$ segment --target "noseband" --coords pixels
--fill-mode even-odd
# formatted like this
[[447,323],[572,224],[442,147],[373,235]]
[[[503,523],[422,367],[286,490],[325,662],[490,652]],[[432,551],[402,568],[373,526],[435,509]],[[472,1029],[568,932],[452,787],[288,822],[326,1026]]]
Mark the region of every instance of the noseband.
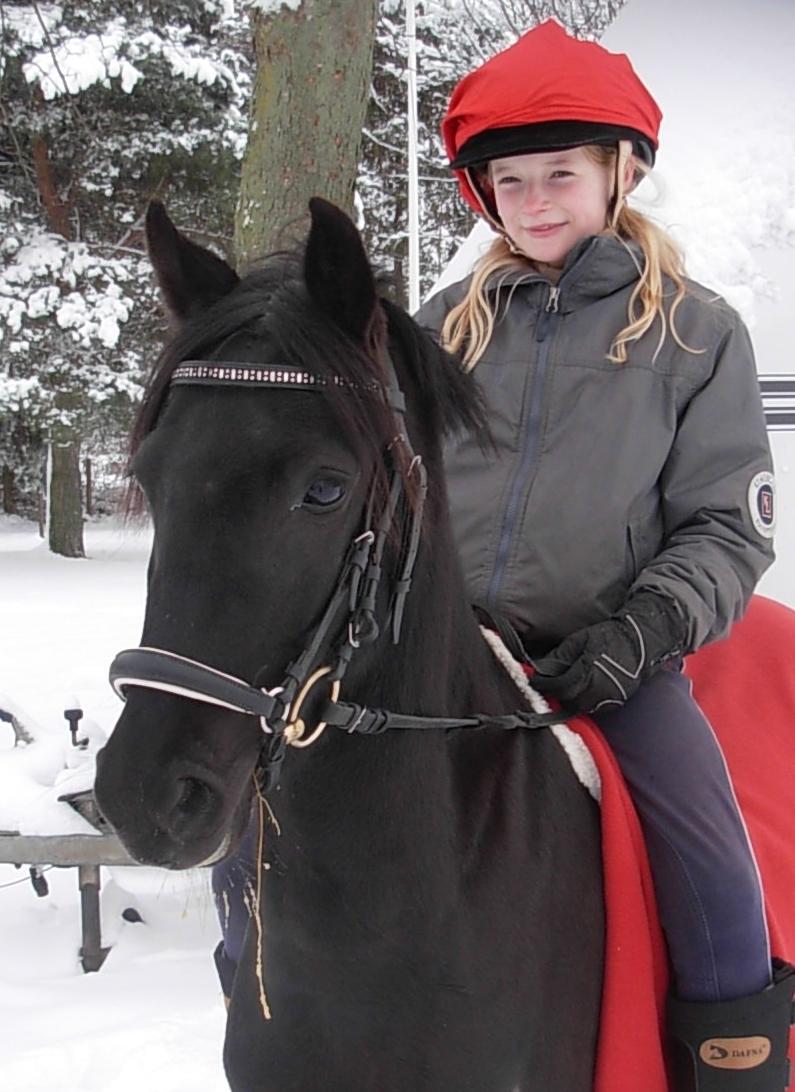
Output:
[[[124,701],[131,686],[158,690],[259,718],[264,738],[254,774],[263,794],[275,786],[288,745],[309,746],[328,724],[352,733],[379,734],[389,729],[526,728],[544,727],[564,720],[560,713],[542,714],[522,712],[507,716],[479,716],[447,719],[409,716],[338,701],[340,686],[355,650],[376,640],[382,629],[376,615],[376,601],[381,582],[384,547],[395,523],[408,479],[417,478],[413,497],[403,505],[406,522],[401,535],[403,547],[386,620],[394,645],[399,642],[405,601],[409,592],[418,550],[427,485],[426,470],[421,457],[413,452],[405,422],[405,401],[392,362],[387,358],[387,384],[373,380],[355,384],[337,376],[318,376],[287,365],[267,366],[240,362],[193,360],[182,363],[172,373],[171,385],[228,386],[321,391],[333,387],[362,390],[381,397],[394,416],[395,431],[383,455],[389,472],[389,492],[381,512],[375,515],[375,483],[371,486],[363,529],[351,542],[327,607],[307,646],[286,670],[282,684],[268,691],[171,651],[149,647],[124,650],[117,655],[110,667],[110,684]],[[306,727],[299,714],[306,696],[321,681],[330,686],[330,696],[310,737],[304,738]],[[318,666],[318,656],[334,630],[338,636],[334,666]],[[401,447],[408,469],[396,454]]]

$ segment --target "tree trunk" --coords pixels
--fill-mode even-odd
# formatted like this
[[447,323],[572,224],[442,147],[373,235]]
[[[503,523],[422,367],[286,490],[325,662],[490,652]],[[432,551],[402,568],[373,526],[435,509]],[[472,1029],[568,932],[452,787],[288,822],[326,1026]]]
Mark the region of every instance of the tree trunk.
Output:
[[93,516],[94,512],[93,505],[93,488],[92,465],[90,457],[86,457],[83,464],[84,476],[85,498],[85,511],[87,516]]
[[51,442],[48,508],[48,535],[49,547],[52,552],[67,557],[84,557],[80,470],[80,439],[71,435]]
[[397,239],[393,261],[393,283],[395,298],[400,305],[407,309],[409,302],[409,296],[407,279],[405,273],[408,266],[408,235],[406,228],[408,217],[407,196],[405,192],[399,192],[396,196],[392,232]]
[[277,12],[253,14],[257,69],[235,226],[236,250],[239,268],[250,266],[258,258],[284,244],[283,228],[306,216],[309,197],[323,196],[351,213],[371,77],[377,0],[304,0],[294,12],[283,5]]
[[33,160],[39,193],[52,230],[67,239],[71,238],[70,223],[70,206],[60,198],[48,146],[43,136],[39,133],[34,139],[32,144]]
[[15,481],[15,476],[13,470],[8,465],[2,464],[2,479],[3,511],[7,514],[15,514],[17,511]]

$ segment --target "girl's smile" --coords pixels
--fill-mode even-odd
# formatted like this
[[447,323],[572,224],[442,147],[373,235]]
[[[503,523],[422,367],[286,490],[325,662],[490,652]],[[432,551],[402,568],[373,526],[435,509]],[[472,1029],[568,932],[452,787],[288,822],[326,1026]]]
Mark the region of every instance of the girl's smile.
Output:
[[605,228],[612,191],[612,177],[608,169],[597,162],[584,146],[566,150],[519,155],[490,161],[489,178],[497,211],[503,226],[514,244],[532,260],[551,265],[561,265],[569,252],[581,238],[601,232]]
[[545,224],[530,227],[526,229],[531,235],[539,237],[545,237],[552,233],[566,226],[564,221],[559,223]]

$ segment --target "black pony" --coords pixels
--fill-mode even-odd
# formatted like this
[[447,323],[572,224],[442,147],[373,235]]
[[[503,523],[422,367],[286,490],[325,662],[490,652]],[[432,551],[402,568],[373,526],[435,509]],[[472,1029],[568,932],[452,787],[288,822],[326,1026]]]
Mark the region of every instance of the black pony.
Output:
[[[356,715],[376,727],[373,708],[425,718],[509,714],[522,704],[514,684],[497,664],[469,608],[449,526],[441,458],[443,434],[480,425],[481,409],[474,385],[403,312],[378,296],[373,275],[353,223],[334,207],[315,199],[305,253],[278,257],[241,281],[226,264],[177,233],[160,206],[150,208],[147,225],[150,254],[177,331],[156,367],[136,431],[133,470],[147,497],[155,528],[142,644],[176,654],[149,653],[144,682],[116,677],[128,700],[110,741],[99,757],[96,791],[100,807],[132,854],[141,861],[181,869],[232,853],[251,821],[264,821],[264,844],[246,944],[231,999],[225,1051],[227,1078],[237,1092],[591,1092],[602,975],[603,916],[597,812],[550,731],[435,729],[362,735],[330,726],[308,750],[287,749],[304,724],[273,735],[287,714],[276,688],[291,676],[288,665],[332,666]],[[329,704],[327,678],[316,678],[301,710],[307,737]],[[418,455],[425,463],[429,483],[422,536],[415,542],[422,490]],[[274,691],[262,695],[234,679]],[[405,428],[398,385],[406,398]]]

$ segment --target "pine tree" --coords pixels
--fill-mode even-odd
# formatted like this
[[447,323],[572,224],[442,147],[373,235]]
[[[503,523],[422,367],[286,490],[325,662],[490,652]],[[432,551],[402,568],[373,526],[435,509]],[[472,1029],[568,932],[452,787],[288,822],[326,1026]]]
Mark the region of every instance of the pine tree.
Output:
[[201,241],[229,251],[250,84],[251,57],[245,17],[221,0],[132,3],[90,2],[53,4],[1,3],[0,136],[0,228],[0,451],[6,508],[27,493],[41,469],[45,444],[51,445],[55,481],[50,500],[51,548],[74,556],[82,553],[79,466],[80,447],[119,443],[159,340],[160,323],[141,235],[142,216],[151,197],[167,198],[182,227]]

